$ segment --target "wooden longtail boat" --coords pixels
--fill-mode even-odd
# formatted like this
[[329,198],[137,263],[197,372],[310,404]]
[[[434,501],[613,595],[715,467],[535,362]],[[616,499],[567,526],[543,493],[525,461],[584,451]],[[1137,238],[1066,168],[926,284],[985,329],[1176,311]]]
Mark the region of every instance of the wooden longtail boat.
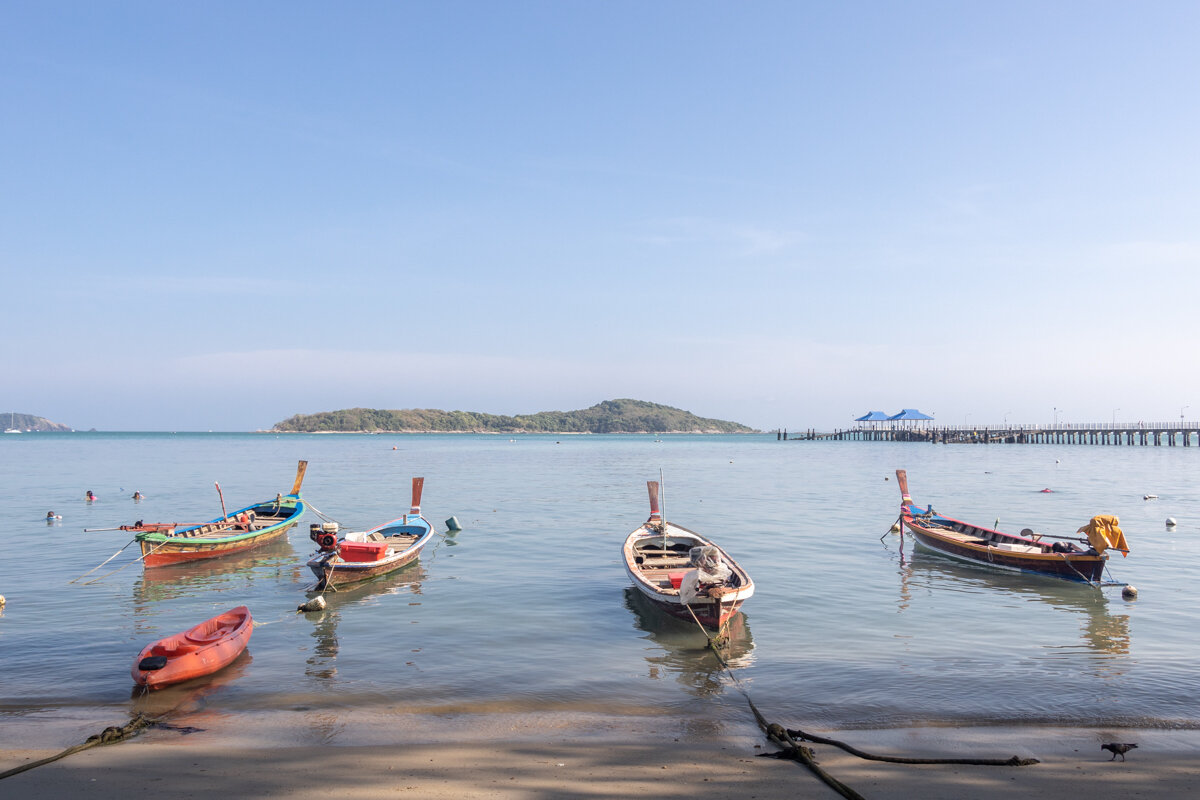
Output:
[[417,560],[423,547],[428,543],[433,533],[432,525],[422,516],[420,507],[424,478],[412,478],[412,502],[409,512],[403,516],[364,532],[351,532],[339,541],[336,525],[313,523],[309,535],[321,548],[306,564],[319,581],[311,590],[320,592],[363,581],[395,571]]
[[141,549],[143,561],[146,567],[161,567],[241,553],[282,537],[296,524],[306,509],[299,490],[308,464],[301,459],[298,464],[294,485],[287,495],[278,495],[273,499],[250,505],[199,525],[181,525],[174,523],[138,523],[121,529],[133,531]]
[[924,509],[917,506],[909,494],[906,471],[897,469],[896,473],[902,495],[901,522],[915,537],[917,544],[928,550],[966,562],[1004,570],[1035,573],[1090,584],[1100,584],[1108,558],[1107,549],[1117,550],[1127,556],[1128,548],[1115,516],[1097,516],[1076,532],[1084,537],[1048,537],[1025,528],[1020,535],[1005,533],[938,514],[930,505]]
[[134,660],[131,672],[135,684],[154,689],[213,673],[229,665],[245,650],[252,634],[253,620],[247,607],[239,606],[197,625],[186,631],[160,640],[145,647]]
[[623,549],[624,564],[635,588],[656,607],[675,617],[697,621],[704,627],[718,631],[737,613],[743,602],[753,595],[754,585],[747,572],[716,544],[697,533],[665,520],[660,509],[660,494],[658,481],[648,481],[651,510],[649,519],[627,537]]

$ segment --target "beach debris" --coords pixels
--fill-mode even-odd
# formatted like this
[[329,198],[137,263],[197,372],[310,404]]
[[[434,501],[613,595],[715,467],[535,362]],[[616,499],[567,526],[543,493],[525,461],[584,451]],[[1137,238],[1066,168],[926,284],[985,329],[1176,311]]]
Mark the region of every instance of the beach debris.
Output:
[[319,595],[301,604],[297,607],[297,611],[308,612],[320,611],[325,609],[327,604],[323,595]]
[[1165,522],[1166,528],[1172,528],[1176,527],[1177,523],[1176,519],[1172,517],[1168,517]]
[[1127,583],[1122,589],[1122,595],[1123,599],[1130,600],[1136,599],[1138,592],[1137,588]]
[[1125,762],[1125,754],[1130,750],[1138,747],[1137,743],[1106,743],[1101,745],[1101,749],[1111,751],[1113,755],[1110,761],[1115,760],[1117,755],[1121,755],[1121,760]]
[[1143,497],[1144,500],[1154,500],[1158,499],[1158,495],[1154,494],[1145,494]]

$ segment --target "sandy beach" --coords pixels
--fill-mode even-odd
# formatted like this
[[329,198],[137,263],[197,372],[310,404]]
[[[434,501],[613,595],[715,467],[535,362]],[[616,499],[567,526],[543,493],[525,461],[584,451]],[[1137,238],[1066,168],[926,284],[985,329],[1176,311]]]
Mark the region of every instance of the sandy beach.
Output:
[[[252,747],[241,741],[231,745],[208,733],[192,737],[156,730],[130,742],[94,748],[7,779],[1,787],[7,796],[29,798],[84,796],[112,800],[151,793],[176,797],[283,797],[322,800],[330,797],[374,799],[391,797],[474,798],[716,797],[767,800],[787,798],[834,798],[839,796],[796,762],[755,756],[775,748],[751,736],[597,737],[583,724],[550,740],[520,737],[399,745]],[[1066,729],[1040,728],[936,728],[820,733],[872,752],[911,757],[1037,757],[1043,763],[1025,767],[889,764],[862,760],[829,745],[813,746],[822,768],[867,798],[1040,798],[1085,797],[1089,800],[1191,796],[1200,790],[1200,733],[1195,731]],[[0,770],[54,754],[52,750],[7,750],[0,753]],[[1138,742],[1124,763],[1099,748],[1101,741]]]

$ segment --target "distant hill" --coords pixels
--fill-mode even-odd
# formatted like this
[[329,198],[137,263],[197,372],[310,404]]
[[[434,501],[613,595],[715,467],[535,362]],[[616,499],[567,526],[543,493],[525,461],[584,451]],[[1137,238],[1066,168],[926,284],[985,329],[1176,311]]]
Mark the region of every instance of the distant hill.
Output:
[[607,400],[587,409],[566,412],[552,411],[528,415],[506,416],[472,412],[425,409],[385,410],[359,408],[294,416],[275,425],[272,430],[280,432],[457,432],[524,433],[753,433],[755,429],[733,422],[697,417],[689,412],[667,406],[630,399]]
[[6,429],[13,428],[23,431],[69,431],[73,430],[69,425],[53,422],[42,417],[29,414],[11,412],[7,414],[0,414],[0,421]]

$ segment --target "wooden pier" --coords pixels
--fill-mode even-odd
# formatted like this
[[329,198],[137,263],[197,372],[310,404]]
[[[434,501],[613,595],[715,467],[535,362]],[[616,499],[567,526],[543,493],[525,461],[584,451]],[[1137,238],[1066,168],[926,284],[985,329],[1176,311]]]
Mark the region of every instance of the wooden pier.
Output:
[[1027,424],[990,427],[962,426],[883,427],[863,426],[824,432],[811,429],[801,432],[777,430],[777,439],[787,441],[876,441],[936,443],[1105,445],[1120,446],[1200,446],[1200,422],[1180,422],[1176,423],[1099,423],[1044,425]]

